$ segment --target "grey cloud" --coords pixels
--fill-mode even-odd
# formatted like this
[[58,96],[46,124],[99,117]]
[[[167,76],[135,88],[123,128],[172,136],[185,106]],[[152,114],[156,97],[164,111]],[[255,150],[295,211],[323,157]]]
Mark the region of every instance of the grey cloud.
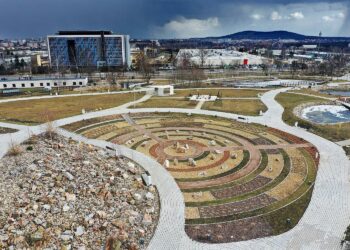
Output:
[[[255,10],[271,10],[264,15],[269,16],[273,10],[290,4],[331,3],[347,3],[347,1],[341,1],[293,0],[249,0],[132,0],[12,0],[0,0],[0,37],[23,37],[44,36],[55,32],[61,29],[109,29],[117,32],[130,34],[134,38],[155,38],[154,27],[162,27],[168,23],[181,17],[188,19],[195,19],[204,20],[213,17],[218,18],[223,27],[222,32],[229,33],[242,30],[255,28],[260,29],[270,27],[267,19],[261,20],[258,26],[254,26],[250,17]],[[350,36],[349,23],[350,25],[349,15],[346,15],[346,23],[341,30],[342,34]],[[294,26],[290,28],[301,33],[310,32],[301,26]],[[274,26],[270,28],[283,29],[286,26]]]

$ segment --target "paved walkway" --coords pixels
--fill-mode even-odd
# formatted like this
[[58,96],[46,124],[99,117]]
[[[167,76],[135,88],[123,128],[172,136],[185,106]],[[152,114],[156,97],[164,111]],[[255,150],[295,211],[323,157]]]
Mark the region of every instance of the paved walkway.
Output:
[[151,95],[147,94],[145,95],[141,98],[131,102],[121,105],[122,106],[117,107],[117,109],[124,109],[129,108],[139,103],[144,102],[151,98],[153,96]]
[[[327,140],[310,133],[302,129],[286,125],[282,120],[283,109],[274,99],[277,94],[287,90],[287,88],[270,91],[264,94],[261,99],[268,108],[264,115],[259,117],[244,116],[213,111],[181,109],[137,109],[131,110],[123,108],[117,108],[75,116],[56,121],[54,125],[59,126],[86,119],[114,114],[150,112],[175,112],[211,115],[239,120],[246,122],[254,122],[269,126],[301,137],[316,146],[320,153],[320,164],[312,199],[307,210],[297,226],[291,230],[281,235],[234,243],[216,244],[206,244],[195,242],[188,238],[184,230],[184,204],[182,194],[170,174],[155,161],[140,153],[124,147],[114,145],[122,155],[135,160],[151,173],[154,182],[159,190],[161,203],[161,210],[159,223],[148,249],[255,249],[340,249],[340,242],[344,232],[350,221],[350,193],[349,173],[350,163],[341,147]],[[40,134],[46,126],[42,125],[34,127],[22,128],[19,132],[0,136],[0,158],[4,155],[8,148],[10,142],[20,143],[29,137],[30,133]],[[79,140],[88,140],[77,135],[59,129],[60,134]],[[99,147],[104,147],[109,143],[93,140],[86,141]]]
[[20,130],[25,129],[28,127],[24,125],[14,124],[10,123],[0,122],[0,127],[2,127],[14,129]]
[[346,140],[337,142],[335,143],[338,144],[340,146],[350,146],[350,139]]
[[161,141],[162,143],[162,139],[155,135],[149,131],[142,125],[138,125],[129,115],[130,114],[122,114],[122,116],[126,122],[134,128],[141,134],[147,135],[150,139],[151,138],[156,141],[160,143]]
[[205,102],[206,101],[202,100],[198,102],[195,108],[196,110],[200,110],[204,104]]

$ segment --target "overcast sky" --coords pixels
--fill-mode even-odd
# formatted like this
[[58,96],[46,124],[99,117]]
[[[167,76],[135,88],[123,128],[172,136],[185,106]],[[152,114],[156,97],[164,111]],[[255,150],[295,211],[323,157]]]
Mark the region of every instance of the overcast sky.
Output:
[[286,0],[0,0],[0,38],[23,38],[43,36],[54,33],[60,30],[97,29],[111,30],[117,33],[130,34],[132,38],[178,38],[199,37],[223,35],[245,30],[257,30],[261,31],[286,30],[309,35],[317,35],[321,30],[324,36],[350,36],[350,0],[319,1],[313,0],[296,0],[292,1]]

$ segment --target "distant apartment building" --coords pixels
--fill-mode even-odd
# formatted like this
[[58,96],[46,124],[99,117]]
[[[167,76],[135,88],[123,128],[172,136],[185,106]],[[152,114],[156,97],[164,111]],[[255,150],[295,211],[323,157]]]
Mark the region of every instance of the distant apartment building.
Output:
[[72,68],[87,67],[111,67],[115,68],[130,67],[131,63],[130,54],[129,35],[120,35],[114,34],[110,31],[61,31],[54,35],[47,36],[47,40],[49,55],[49,59],[51,67],[68,67]]

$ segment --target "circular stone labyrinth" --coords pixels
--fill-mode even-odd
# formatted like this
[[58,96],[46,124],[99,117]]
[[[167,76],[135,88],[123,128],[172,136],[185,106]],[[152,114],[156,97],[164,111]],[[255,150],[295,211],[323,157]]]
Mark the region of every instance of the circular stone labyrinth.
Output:
[[[159,158],[171,160],[175,160],[176,159],[182,161],[187,161],[191,158],[196,158],[203,154],[204,152],[205,145],[201,143],[189,140],[178,139],[180,140],[171,140],[161,141],[157,143],[150,148],[150,154],[155,158]],[[141,146],[146,146],[146,143]]]
[[248,124],[221,118],[195,115],[160,113],[143,113],[99,118],[69,125],[67,129],[71,128],[89,138],[102,139],[127,146],[157,160],[173,176],[182,192],[185,200],[186,231],[189,237],[197,241],[211,243],[220,243],[246,240],[280,234],[289,230],[296,225],[304,213],[311,198],[318,165],[319,157],[317,150],[309,143],[300,138],[281,131],[256,124]]

